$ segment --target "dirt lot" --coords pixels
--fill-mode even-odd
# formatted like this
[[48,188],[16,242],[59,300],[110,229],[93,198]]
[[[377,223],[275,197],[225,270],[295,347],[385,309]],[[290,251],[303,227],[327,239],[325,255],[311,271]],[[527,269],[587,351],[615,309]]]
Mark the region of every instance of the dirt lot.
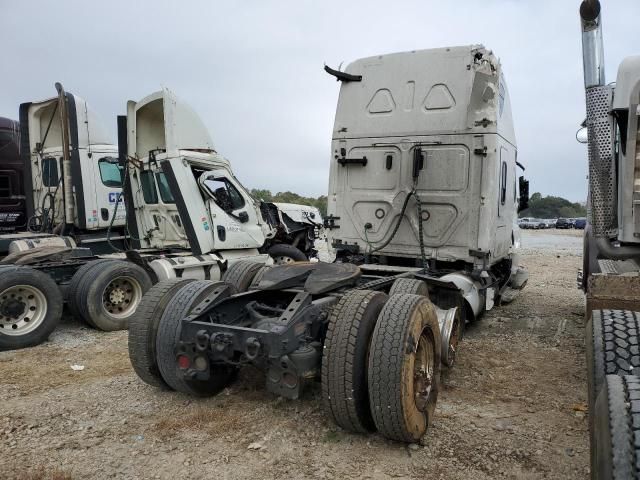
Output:
[[[139,381],[129,365],[126,332],[106,333],[92,331],[70,319],[44,345],[26,350],[0,354],[0,442],[4,454],[0,456],[0,478],[38,479],[43,478],[167,478],[373,478],[481,479],[486,478],[588,478],[588,444],[583,336],[583,298],[574,283],[579,264],[580,232],[524,232],[522,262],[530,269],[530,280],[525,292],[510,305],[497,308],[469,328],[455,369],[445,374],[435,421],[421,445],[406,445],[390,442],[377,435],[361,436],[344,433],[324,417],[317,387],[299,401],[288,401],[265,393],[259,373],[247,369],[237,383],[218,397],[203,400],[154,389]],[[85,366],[83,370],[72,370],[71,365]]]

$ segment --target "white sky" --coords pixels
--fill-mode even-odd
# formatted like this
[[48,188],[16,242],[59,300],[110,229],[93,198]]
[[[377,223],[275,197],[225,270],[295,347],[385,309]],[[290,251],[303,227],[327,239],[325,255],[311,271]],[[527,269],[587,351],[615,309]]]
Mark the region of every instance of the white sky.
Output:
[[[61,81],[67,90],[85,98],[100,115],[116,140],[116,115],[125,113],[127,99],[137,100],[165,85],[194,107],[209,128],[218,151],[231,160],[236,175],[248,188],[267,188],[275,192],[288,190],[307,195],[327,194],[331,134],[339,84],[322,70],[324,62],[335,68],[364,56],[425,48],[482,43],[500,56],[511,95],[520,161],[526,165],[532,191],[564,196],[576,202],[586,197],[586,147],[575,142],[575,132],[584,115],[578,0],[373,1],[249,0],[232,2],[198,1],[69,1],[57,2],[0,0],[0,34],[2,41],[0,115],[17,119],[19,103],[55,96],[54,82]],[[608,81],[614,81],[618,63],[626,56],[640,53],[640,2],[636,0],[603,0],[604,31]]]

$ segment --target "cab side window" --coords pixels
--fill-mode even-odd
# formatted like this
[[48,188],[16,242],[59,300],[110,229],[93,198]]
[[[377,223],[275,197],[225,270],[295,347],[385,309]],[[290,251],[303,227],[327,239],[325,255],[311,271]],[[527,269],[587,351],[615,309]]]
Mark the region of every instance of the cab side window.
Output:
[[146,170],[141,172],[141,179],[142,191],[145,203],[150,204],[158,204],[158,194],[155,183],[154,176],[153,172]]
[[110,157],[104,157],[98,160],[99,169],[102,182],[105,186],[115,188],[122,188],[122,169],[116,158]]
[[233,184],[227,179],[223,177],[218,178],[210,177],[204,181],[204,184],[211,193],[216,204],[226,212],[230,212],[245,207],[245,202],[241,194]]
[[42,179],[44,186],[49,187],[56,187],[59,182],[58,171],[58,167],[57,160],[52,157],[47,157],[42,160]]
[[507,164],[503,160],[501,168],[501,182],[500,199],[501,205],[504,205],[506,200],[507,188]]
[[175,203],[175,200],[170,189],[166,176],[164,172],[156,173],[156,177],[158,188],[162,202],[166,204],[171,204]]

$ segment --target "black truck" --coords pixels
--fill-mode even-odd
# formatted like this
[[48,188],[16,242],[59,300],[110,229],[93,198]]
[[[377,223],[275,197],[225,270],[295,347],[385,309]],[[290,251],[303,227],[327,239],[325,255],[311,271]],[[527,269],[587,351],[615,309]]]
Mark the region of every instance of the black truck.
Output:
[[18,122],[7,118],[0,117],[0,233],[12,233],[26,227],[26,209],[23,178],[23,166],[20,156],[20,131]]

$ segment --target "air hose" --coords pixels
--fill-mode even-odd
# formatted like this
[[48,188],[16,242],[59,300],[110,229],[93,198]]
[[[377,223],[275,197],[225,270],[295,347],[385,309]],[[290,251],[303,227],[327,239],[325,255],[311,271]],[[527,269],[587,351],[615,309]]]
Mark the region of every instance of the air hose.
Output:
[[367,224],[364,230],[366,243],[370,248],[369,252],[365,254],[365,260],[368,264],[370,255],[383,249],[391,242],[397,233],[405,214],[409,200],[412,196],[415,197],[416,205],[417,209],[418,227],[421,261],[423,271],[427,272],[427,261],[425,252],[424,237],[424,232],[422,214],[422,204],[419,196],[416,190],[420,170],[424,167],[424,158],[421,149],[416,146],[414,153],[412,177],[413,175],[413,188],[407,195],[405,199],[396,224],[390,236],[383,244],[373,248],[373,246],[368,240],[367,229]]
[[370,248],[369,252],[365,256],[365,260],[368,264],[370,255],[383,249],[391,242],[396,235],[398,230],[405,215],[409,200],[412,196],[415,198],[417,210],[419,240],[421,259],[421,263],[423,271],[427,271],[427,264],[424,241],[424,232],[422,216],[422,203],[419,196],[414,188],[412,191],[407,194],[395,226],[391,234],[386,241],[382,244],[373,248],[373,245],[368,241],[367,234],[367,229],[365,225],[365,239]]

